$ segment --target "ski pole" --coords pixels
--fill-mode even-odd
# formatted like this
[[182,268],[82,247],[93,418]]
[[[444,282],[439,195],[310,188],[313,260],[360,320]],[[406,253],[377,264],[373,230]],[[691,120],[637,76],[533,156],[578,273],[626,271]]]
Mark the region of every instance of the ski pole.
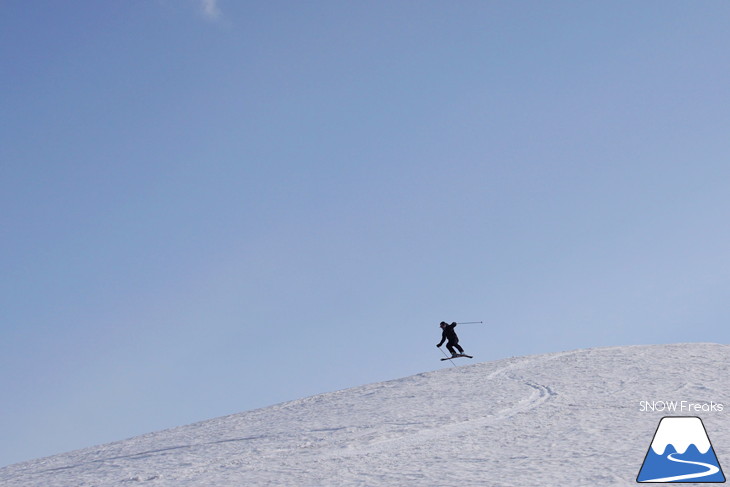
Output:
[[452,359],[444,352],[442,348],[439,347],[439,349],[446,358],[448,358],[449,362],[455,367],[457,366],[454,364]]
[[456,324],[483,324],[483,321],[471,321],[469,322],[459,322]]

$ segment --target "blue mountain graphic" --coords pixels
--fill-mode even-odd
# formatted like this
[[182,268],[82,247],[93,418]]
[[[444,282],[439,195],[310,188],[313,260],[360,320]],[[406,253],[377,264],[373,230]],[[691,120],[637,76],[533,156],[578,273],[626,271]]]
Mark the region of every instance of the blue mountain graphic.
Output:
[[[706,463],[720,468],[718,460],[712,447],[704,454],[700,453],[695,445],[691,444],[683,454],[678,454],[674,446],[670,444],[666,448],[663,455],[658,455],[650,447],[636,482],[647,482],[652,480],[694,474],[700,474],[707,471],[707,467],[674,461],[669,456],[677,460]],[[678,483],[684,482],[697,483],[721,483],[726,481],[721,469],[720,471],[708,476],[674,481]]]

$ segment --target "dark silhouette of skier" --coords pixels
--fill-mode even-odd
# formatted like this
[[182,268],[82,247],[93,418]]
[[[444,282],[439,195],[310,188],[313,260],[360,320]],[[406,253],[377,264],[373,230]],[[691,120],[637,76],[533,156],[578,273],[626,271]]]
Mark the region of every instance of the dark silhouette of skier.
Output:
[[[457,324],[458,323],[454,322],[450,325],[443,321],[439,324],[442,330],[442,337],[441,341],[437,345],[437,347],[441,347],[445,340],[447,348],[451,353],[453,358],[454,357],[465,352],[459,344],[459,340],[454,330]],[[457,354],[455,350],[456,349],[460,352]]]

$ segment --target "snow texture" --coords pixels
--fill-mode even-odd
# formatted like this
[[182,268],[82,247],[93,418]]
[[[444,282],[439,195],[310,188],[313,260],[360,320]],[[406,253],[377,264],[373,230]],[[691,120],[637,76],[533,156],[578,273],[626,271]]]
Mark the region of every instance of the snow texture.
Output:
[[730,346],[713,344],[680,344],[589,349],[450,367],[401,379],[329,393],[16,465],[0,469],[0,485],[6,487],[201,486],[537,486],[636,486],[635,480],[661,418],[667,413],[641,411],[639,401],[684,401],[727,404],[726,410],[693,414],[701,416],[721,464],[730,464],[730,430],[726,416],[730,413],[730,380],[727,358]]

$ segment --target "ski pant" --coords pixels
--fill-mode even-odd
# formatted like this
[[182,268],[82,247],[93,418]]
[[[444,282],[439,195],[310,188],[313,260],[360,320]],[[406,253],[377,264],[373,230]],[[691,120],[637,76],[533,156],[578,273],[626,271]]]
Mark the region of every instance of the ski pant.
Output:
[[452,353],[452,355],[456,353],[454,349],[455,347],[459,352],[459,353],[463,354],[464,352],[463,348],[458,344],[458,341],[448,341],[446,345],[447,349]]

